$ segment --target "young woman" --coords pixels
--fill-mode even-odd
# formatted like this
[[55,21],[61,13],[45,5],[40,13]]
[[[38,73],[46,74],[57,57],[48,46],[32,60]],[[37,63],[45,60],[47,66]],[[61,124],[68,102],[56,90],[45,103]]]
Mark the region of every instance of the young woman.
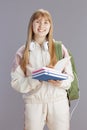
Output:
[[[48,67],[52,67],[52,69],[57,62],[58,62],[57,59],[55,51],[53,36],[53,28],[52,19],[50,14],[47,10],[40,9],[33,13],[31,17],[28,28],[27,39],[26,44],[19,48],[16,54],[11,73],[11,84],[13,88],[17,91],[21,93],[23,93],[23,97],[25,105],[24,114],[25,115],[24,130],[43,130],[44,125],[47,124],[49,130],[69,130],[70,126],[69,115],[69,107],[66,90],[70,88],[71,83],[73,80],[73,75],[70,61],[68,62],[66,67],[64,69],[64,73],[67,73],[69,79],[60,81],[58,80],[41,81],[34,79],[33,80],[31,75],[33,70],[39,69],[46,66]],[[62,47],[63,57],[69,57],[67,50],[63,44],[62,43]]]

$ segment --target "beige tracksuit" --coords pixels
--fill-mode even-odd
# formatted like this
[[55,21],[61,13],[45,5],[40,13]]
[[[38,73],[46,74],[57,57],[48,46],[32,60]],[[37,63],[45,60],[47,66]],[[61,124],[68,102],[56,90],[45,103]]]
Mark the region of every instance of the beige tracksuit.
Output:
[[[69,108],[66,90],[69,89],[70,86],[72,81],[73,81],[73,77],[71,65],[70,61],[65,68],[65,72],[69,75],[67,80],[63,80],[61,86],[53,86],[51,83],[43,81],[41,83],[39,80],[33,79],[32,78],[31,74],[33,70],[35,70],[41,68],[41,67],[49,65],[50,59],[50,57],[47,46],[47,42],[43,43],[43,46],[41,46],[37,43],[33,42],[31,42],[30,47],[30,51],[29,49],[30,55],[29,59],[30,63],[31,64],[27,65],[27,71],[28,75],[26,78],[25,76],[19,65],[20,59],[22,56],[24,50],[24,46],[23,46],[17,51],[13,65],[11,73],[11,84],[13,88],[17,91],[21,93],[23,93],[23,97],[25,104],[25,122],[24,129],[27,130],[43,130],[43,128],[45,124],[46,123],[49,129],[50,130],[69,130]],[[68,57],[67,49],[62,44],[63,55],[64,57]]]

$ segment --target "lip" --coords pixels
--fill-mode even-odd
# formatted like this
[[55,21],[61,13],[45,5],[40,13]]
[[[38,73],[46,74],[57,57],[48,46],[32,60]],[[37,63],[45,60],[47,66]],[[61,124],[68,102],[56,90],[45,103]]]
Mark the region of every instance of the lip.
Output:
[[45,30],[43,29],[38,29],[39,32],[45,32]]

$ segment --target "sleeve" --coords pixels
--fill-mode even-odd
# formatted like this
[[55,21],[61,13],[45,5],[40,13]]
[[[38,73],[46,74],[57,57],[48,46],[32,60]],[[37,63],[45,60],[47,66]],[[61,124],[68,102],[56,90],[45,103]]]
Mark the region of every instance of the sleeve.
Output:
[[42,83],[38,80],[34,79],[32,79],[31,73],[33,72],[31,71],[35,69],[33,68],[29,65],[27,66],[27,70],[29,73],[29,75],[27,77],[25,76],[23,71],[22,70],[20,66],[20,60],[22,56],[23,50],[23,48],[22,48],[18,50],[15,56],[14,61],[12,66],[11,75],[11,84],[12,88],[13,88],[17,91],[21,93],[26,93],[33,89],[35,89]]
[[[70,88],[71,84],[74,79],[74,74],[73,76],[72,67],[70,59],[66,66],[64,70],[64,72],[68,75],[68,79],[67,80],[63,80],[62,83],[60,87],[61,87],[67,90]],[[69,57],[69,55],[67,50],[63,44],[62,43],[63,56],[64,57]]]

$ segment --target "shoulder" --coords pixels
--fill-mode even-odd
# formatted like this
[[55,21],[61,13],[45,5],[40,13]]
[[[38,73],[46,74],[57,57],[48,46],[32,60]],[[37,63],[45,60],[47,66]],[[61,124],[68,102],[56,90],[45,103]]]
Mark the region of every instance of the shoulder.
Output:
[[16,51],[16,55],[20,56],[21,57],[22,57],[25,47],[25,45],[23,45]]
[[69,56],[68,50],[62,42],[62,48],[63,54],[65,57]]
[[15,71],[18,66],[19,66],[21,58],[22,58],[25,47],[25,45],[22,45],[16,52],[15,57],[14,55],[14,59],[12,63],[12,71]]

